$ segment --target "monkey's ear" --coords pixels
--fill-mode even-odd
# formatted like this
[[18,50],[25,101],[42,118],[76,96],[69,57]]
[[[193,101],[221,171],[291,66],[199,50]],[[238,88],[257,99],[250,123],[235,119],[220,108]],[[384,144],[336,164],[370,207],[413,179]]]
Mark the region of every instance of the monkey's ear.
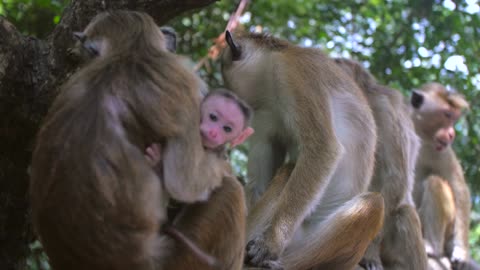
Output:
[[423,104],[424,100],[424,96],[418,91],[414,90],[413,89],[412,94],[410,101],[412,106],[417,109]]
[[177,36],[175,31],[173,28],[166,26],[162,27],[160,29],[164,35],[166,40],[166,46],[169,51],[173,53],[177,52],[176,51],[176,38]]
[[249,137],[254,133],[254,129],[250,127],[248,127],[244,129],[239,136],[238,136],[230,142],[230,147],[232,147],[232,148],[240,144],[241,144]]
[[83,43],[86,39],[86,37],[85,33],[81,32],[73,32],[73,34],[74,38],[78,40]]
[[235,43],[231,34],[227,29],[225,35],[226,41],[231,50],[232,56],[232,60],[235,61],[240,59],[241,57],[241,47],[236,44]]

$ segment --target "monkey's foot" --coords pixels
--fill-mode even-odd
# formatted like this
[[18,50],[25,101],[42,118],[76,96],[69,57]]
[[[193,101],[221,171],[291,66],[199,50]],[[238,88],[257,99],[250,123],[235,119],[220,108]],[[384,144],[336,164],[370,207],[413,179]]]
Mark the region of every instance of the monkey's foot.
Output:
[[252,240],[247,244],[246,251],[246,256],[245,260],[246,264],[258,267],[277,270],[283,270],[283,266],[281,264],[278,259],[278,255],[271,253],[262,235]]
[[380,262],[376,260],[371,259],[367,259],[363,258],[359,263],[359,265],[363,267],[366,270],[383,270],[383,266],[382,266],[381,262]]

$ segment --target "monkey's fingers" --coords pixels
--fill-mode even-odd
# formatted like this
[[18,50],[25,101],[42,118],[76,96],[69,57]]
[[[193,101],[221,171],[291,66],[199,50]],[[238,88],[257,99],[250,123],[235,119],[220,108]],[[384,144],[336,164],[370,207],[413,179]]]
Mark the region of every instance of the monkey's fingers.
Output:
[[373,260],[367,260],[363,258],[358,264],[366,270],[382,270],[384,269],[382,265],[378,262]]
[[159,144],[155,143],[146,148],[145,152],[145,156],[147,160],[150,164],[152,166],[156,165],[160,162],[161,158],[161,148]]
[[270,252],[263,238],[264,237],[257,237],[249,242],[246,247],[245,262],[248,266],[249,265],[260,267],[264,267],[268,269],[274,269],[279,270],[283,269],[278,260],[278,256]]

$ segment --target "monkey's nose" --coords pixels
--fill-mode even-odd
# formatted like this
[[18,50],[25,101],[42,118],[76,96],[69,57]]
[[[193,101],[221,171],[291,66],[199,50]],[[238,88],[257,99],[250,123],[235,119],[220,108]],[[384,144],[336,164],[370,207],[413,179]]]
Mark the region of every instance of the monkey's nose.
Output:
[[217,136],[217,132],[213,130],[212,129],[209,133],[209,136],[212,138],[216,138]]

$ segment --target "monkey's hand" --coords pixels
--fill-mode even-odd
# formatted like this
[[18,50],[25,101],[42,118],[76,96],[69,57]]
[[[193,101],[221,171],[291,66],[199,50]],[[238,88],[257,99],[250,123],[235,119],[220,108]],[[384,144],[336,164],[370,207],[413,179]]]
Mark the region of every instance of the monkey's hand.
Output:
[[156,143],[154,143],[152,144],[146,148],[145,152],[145,156],[147,160],[152,167],[156,165],[160,162],[161,158],[161,148],[160,144]]
[[384,269],[380,261],[379,260],[362,258],[362,259],[359,263],[360,267],[361,266],[366,270],[382,270]]
[[278,254],[271,252],[263,235],[255,238],[248,243],[246,249],[246,255],[245,262],[249,265],[270,269],[283,270],[283,267],[278,259]]
[[439,253],[435,252],[435,251],[431,244],[426,240],[424,241],[426,254],[429,256],[427,257],[436,258],[441,258],[443,255]]
[[467,261],[468,257],[468,253],[465,249],[458,246],[454,246],[450,260],[451,260],[452,264],[457,264],[457,265]]

